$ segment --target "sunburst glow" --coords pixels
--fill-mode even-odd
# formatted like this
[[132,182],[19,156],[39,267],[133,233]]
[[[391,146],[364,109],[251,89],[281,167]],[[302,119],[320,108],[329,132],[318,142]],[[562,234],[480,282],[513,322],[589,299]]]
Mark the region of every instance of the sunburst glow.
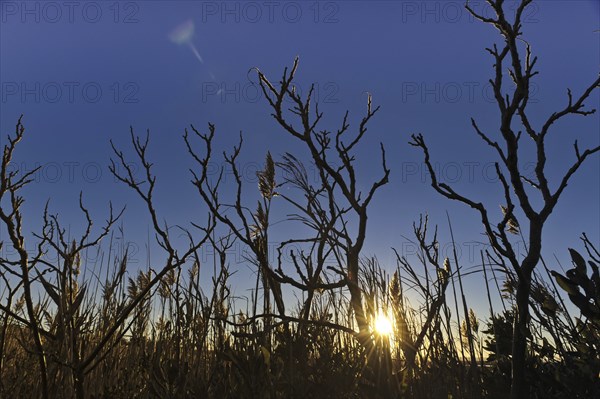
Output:
[[380,312],[375,319],[374,323],[374,327],[375,331],[377,334],[387,336],[391,334],[393,330],[391,321],[390,320],[387,316],[381,313]]

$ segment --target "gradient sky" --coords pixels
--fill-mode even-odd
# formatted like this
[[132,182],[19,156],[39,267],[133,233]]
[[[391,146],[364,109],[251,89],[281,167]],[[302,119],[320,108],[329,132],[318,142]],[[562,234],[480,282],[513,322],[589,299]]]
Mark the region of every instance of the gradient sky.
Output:
[[[156,205],[170,225],[204,221],[206,211],[189,182],[189,161],[181,135],[190,122],[203,131],[209,121],[217,125],[216,149],[230,149],[242,130],[245,138],[242,160],[248,191],[256,191],[255,172],[269,149],[276,157],[289,150],[303,156],[303,149],[273,122],[268,105],[252,85],[250,69],[257,66],[275,81],[299,55],[298,85],[303,92],[315,81],[320,108],[326,115],[323,128],[337,129],[345,110],[350,110],[353,129],[366,110],[366,92],[373,94],[373,104],[381,106],[357,155],[360,180],[364,187],[380,174],[378,142],[386,144],[391,182],[379,192],[373,203],[365,255],[376,254],[383,265],[391,270],[395,265],[391,246],[410,256],[413,220],[428,212],[432,223],[439,224],[443,255],[450,255],[446,211],[451,215],[463,265],[477,265],[482,238],[478,215],[463,205],[445,200],[430,187],[420,152],[407,144],[411,133],[423,133],[442,178],[469,196],[488,204],[494,217],[500,217],[502,195],[491,166],[496,154],[477,137],[469,125],[473,116],[492,137],[498,138],[498,117],[487,82],[492,73],[492,59],[483,49],[501,40],[494,28],[471,19],[460,1],[280,1],[274,2],[150,1],[45,2],[1,1],[0,60],[2,145],[22,113],[27,134],[16,155],[16,163],[27,170],[42,164],[35,183],[26,188],[26,231],[39,230],[43,203],[51,197],[51,208],[78,232],[83,220],[76,207],[80,189],[98,224],[106,218],[108,201],[129,207],[124,221],[128,239],[144,248],[149,219],[138,198],[109,174],[107,167],[111,154],[109,139],[127,151],[130,124],[139,134],[151,129],[150,155],[158,181]],[[600,10],[599,1],[536,1],[524,16],[523,35],[539,58],[530,111],[538,126],[552,112],[565,106],[568,86],[576,96],[596,78],[600,59]],[[557,267],[554,255],[567,266],[567,247],[583,248],[578,238],[583,231],[597,244],[600,239],[600,158],[597,154],[583,166],[564,194],[545,231],[544,254],[552,268]],[[599,114],[587,118],[571,117],[556,125],[548,140],[549,170],[555,179],[574,161],[572,142],[577,138],[581,148],[600,144]],[[480,275],[468,278],[467,290],[483,300]],[[599,107],[599,90],[587,102],[587,107]],[[481,0],[472,2],[474,8],[485,13],[491,12]],[[509,14],[517,3],[508,1]],[[140,265],[146,262],[139,252]]]

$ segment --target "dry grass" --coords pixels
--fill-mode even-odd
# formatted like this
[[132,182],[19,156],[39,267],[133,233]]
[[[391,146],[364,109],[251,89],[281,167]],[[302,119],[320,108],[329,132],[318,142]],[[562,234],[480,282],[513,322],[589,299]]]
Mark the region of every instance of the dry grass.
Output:
[[[493,362],[486,359],[496,346],[493,341],[511,339],[488,324],[486,331],[471,310],[469,314],[473,341],[470,345],[463,315],[461,329],[452,311],[452,294],[444,292],[450,279],[457,279],[458,273],[436,269],[424,259],[420,272],[399,256],[397,269],[391,276],[381,268],[376,259],[365,259],[361,268],[361,285],[370,322],[381,308],[391,315],[394,329],[392,338],[374,336],[374,353],[366,353],[354,334],[335,326],[351,328],[354,324],[350,302],[343,289],[325,291],[315,297],[310,317],[303,321],[295,313],[286,318],[275,316],[266,332],[264,319],[250,312],[256,308],[252,302],[245,310],[230,295],[226,260],[220,265],[210,290],[206,293],[200,287],[201,274],[196,263],[168,273],[136,307],[111,340],[108,346],[85,371],[84,397],[127,398],[155,398],[362,397],[504,397],[508,391],[507,353],[495,353]],[[93,268],[106,277],[100,282],[88,272],[93,266],[70,262],[34,281],[46,292],[36,304],[36,312],[43,334],[42,340],[48,363],[50,397],[77,397],[71,364],[76,350],[83,359],[114,322],[118,314],[152,278],[149,272],[128,270],[125,250]],[[532,321],[530,343],[531,379],[542,379],[533,386],[537,397],[561,397],[566,392],[582,395],[599,388],[592,372],[598,371],[597,351],[598,333],[588,321],[584,328],[585,337],[573,342],[571,319],[559,304],[550,314],[547,295],[555,299],[558,292],[540,283],[538,297],[531,305],[542,319]],[[6,287],[3,291],[1,392],[2,397],[38,397],[41,388],[30,328],[21,320],[26,319],[22,298],[14,295],[10,304]],[[419,292],[422,302],[410,304],[407,299],[410,291]],[[71,303],[62,312],[53,299],[57,294],[59,303]],[[470,346],[475,348],[476,366],[470,363]],[[507,308],[512,309],[510,291],[505,293]],[[271,350],[265,347],[265,335],[269,336]],[[570,383],[566,378],[577,378],[579,385]],[[58,283],[60,278],[70,280],[70,284]],[[484,339],[488,344],[485,355],[482,350]]]

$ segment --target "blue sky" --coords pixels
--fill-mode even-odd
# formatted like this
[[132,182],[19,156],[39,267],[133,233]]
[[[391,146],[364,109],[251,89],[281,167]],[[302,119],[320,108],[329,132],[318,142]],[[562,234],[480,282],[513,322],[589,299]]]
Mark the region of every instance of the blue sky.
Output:
[[[497,138],[498,114],[491,99],[487,81],[492,74],[492,59],[483,49],[501,40],[493,28],[473,20],[457,1],[287,1],[273,2],[153,1],[41,2],[1,1],[0,78],[2,84],[0,122],[2,144],[21,113],[28,132],[16,156],[18,165],[27,170],[41,164],[42,170],[26,192],[26,230],[38,230],[44,202],[51,197],[51,208],[77,231],[81,217],[76,211],[79,190],[84,192],[84,199],[99,223],[106,218],[109,199],[117,206],[128,205],[125,221],[127,237],[143,249],[149,221],[140,201],[109,174],[110,140],[127,150],[130,124],[138,134],[151,129],[150,155],[158,181],[156,204],[170,225],[204,221],[206,211],[189,183],[189,161],[181,136],[190,122],[203,131],[209,121],[217,125],[216,148],[229,150],[242,130],[246,140],[242,160],[249,193],[255,189],[254,172],[268,149],[276,156],[290,150],[304,156],[303,149],[273,122],[268,105],[252,84],[251,68],[258,67],[274,80],[299,56],[298,86],[305,91],[313,81],[317,86],[320,108],[326,115],[323,128],[337,129],[345,110],[350,110],[353,127],[366,110],[366,92],[372,93],[374,105],[382,105],[357,155],[360,180],[366,185],[379,176],[378,142],[386,144],[391,182],[378,193],[370,213],[366,254],[377,254],[382,264],[393,268],[392,246],[410,255],[413,223],[421,213],[429,213],[431,222],[439,224],[442,248],[448,248],[449,240],[445,212],[450,212],[464,264],[477,264],[482,231],[477,215],[462,204],[452,203],[433,192],[422,163],[422,154],[407,144],[411,133],[424,133],[441,176],[466,194],[485,203],[500,218],[501,192],[490,166],[495,154],[477,137],[469,125],[472,116],[493,136]],[[565,105],[568,86],[577,95],[597,77],[600,56],[600,9],[598,1],[538,1],[525,13],[523,33],[539,60],[531,113],[538,126],[552,112]],[[594,243],[600,241],[600,156],[592,158],[572,181],[545,229],[544,255],[554,267],[554,254],[566,265],[568,247],[582,248],[577,237],[585,230]],[[549,169],[555,179],[575,160],[571,142],[578,138],[581,148],[600,144],[599,118],[597,114],[588,118],[572,117],[557,125],[548,140]],[[172,31],[193,23],[194,31],[187,42],[173,42]],[[468,284],[474,296],[481,293],[481,277],[473,276]],[[588,107],[599,107],[599,91],[587,101]],[[474,9],[490,13],[482,0],[472,2]],[[509,14],[516,2],[507,2]]]

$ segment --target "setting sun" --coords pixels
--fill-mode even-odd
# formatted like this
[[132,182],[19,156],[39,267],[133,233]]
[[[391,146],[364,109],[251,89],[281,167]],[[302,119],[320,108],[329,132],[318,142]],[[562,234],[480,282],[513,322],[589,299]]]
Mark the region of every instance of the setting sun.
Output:
[[380,313],[376,318],[374,322],[374,328],[376,333],[380,335],[384,335],[386,336],[391,334],[392,332],[392,324],[389,318],[385,315]]

